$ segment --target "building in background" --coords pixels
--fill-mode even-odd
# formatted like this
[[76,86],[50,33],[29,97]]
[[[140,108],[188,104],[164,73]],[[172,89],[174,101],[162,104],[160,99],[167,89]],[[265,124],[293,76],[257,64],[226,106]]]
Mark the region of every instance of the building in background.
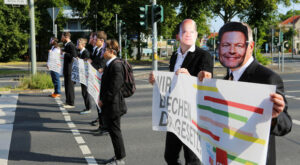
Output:
[[295,15],[297,16],[293,16],[287,19],[279,24],[279,27],[283,28],[284,31],[288,31],[289,29],[294,28],[296,32],[296,35],[293,36],[293,46],[296,53],[296,54],[300,54],[300,15]]

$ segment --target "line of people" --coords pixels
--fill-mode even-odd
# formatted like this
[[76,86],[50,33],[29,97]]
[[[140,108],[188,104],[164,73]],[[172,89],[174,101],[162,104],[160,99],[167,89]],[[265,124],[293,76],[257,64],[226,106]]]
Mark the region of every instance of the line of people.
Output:
[[[252,56],[254,45],[252,29],[247,24],[239,22],[229,22],[219,29],[219,43],[218,47],[219,51],[219,59],[221,64],[228,69],[228,72],[224,79],[227,80],[276,85],[276,93],[270,94],[270,100],[274,103],[272,113],[271,129],[270,133],[267,157],[267,165],[276,165],[275,136],[283,136],[291,131],[292,121],[287,111],[287,102],[285,98],[283,81],[279,75],[271,70],[259,64],[259,62]],[[191,19],[187,19],[179,24],[177,38],[180,42],[180,47],[172,55],[170,61],[169,70],[177,74],[185,74],[198,77],[201,82],[205,78],[212,78],[213,74],[213,64],[212,59],[209,53],[195,46],[197,35],[197,27],[195,22]],[[164,156],[168,165],[180,165],[182,164],[179,157],[182,147],[184,151],[185,165],[201,165],[201,162],[195,154],[184,144],[180,140],[176,135],[170,132],[166,132],[165,152]],[[149,83],[155,83],[155,78],[152,71],[149,75]]]
[[[99,109],[96,105],[98,117],[90,123],[93,126],[99,126],[94,130],[90,130],[97,136],[105,135],[109,134],[114,148],[115,154],[112,158],[107,160],[105,164],[112,165],[125,165],[125,156],[126,156],[124,143],[121,131],[121,116],[127,112],[127,108],[124,97],[121,92],[121,88],[123,87],[125,73],[124,68],[121,63],[117,62],[117,54],[119,51],[119,43],[115,40],[107,40],[107,34],[103,31],[96,32],[92,32],[89,37],[89,41],[87,46],[87,38],[78,38],[76,47],[71,41],[71,33],[67,32],[63,33],[60,40],[64,43],[64,47],[62,50],[58,45],[58,39],[54,37],[51,38],[50,43],[52,47],[49,51],[49,56],[50,55],[55,55],[59,56],[61,53],[64,57],[63,70],[66,101],[62,106],[67,109],[75,108],[74,99],[75,99],[74,86],[75,82],[71,81],[73,58],[79,58],[89,62],[95,69],[101,73],[103,73],[101,81],[101,87],[98,105],[101,109]],[[91,112],[92,104],[92,99],[87,90],[87,86],[81,83],[81,89],[85,107],[79,114],[87,114]],[[51,70],[50,72],[54,86],[54,93],[49,96],[55,98],[61,96],[60,87],[59,73],[55,72]],[[53,51],[57,51],[59,53],[50,53]]]

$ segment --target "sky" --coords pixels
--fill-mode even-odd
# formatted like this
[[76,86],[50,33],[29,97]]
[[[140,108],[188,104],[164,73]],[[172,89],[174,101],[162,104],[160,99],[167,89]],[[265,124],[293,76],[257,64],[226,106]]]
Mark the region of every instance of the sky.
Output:
[[[212,21],[211,19],[211,26],[210,28],[211,32],[216,32],[220,29],[223,24],[223,22],[220,17],[216,17],[215,19],[214,17]],[[288,7],[284,7],[286,6],[280,4],[278,7],[278,12],[284,14],[288,11],[292,9],[293,9],[293,6],[292,5]],[[294,4],[294,11],[295,10],[300,10],[300,3],[296,4]],[[235,17],[231,20],[234,21],[239,21],[239,18],[237,17]]]

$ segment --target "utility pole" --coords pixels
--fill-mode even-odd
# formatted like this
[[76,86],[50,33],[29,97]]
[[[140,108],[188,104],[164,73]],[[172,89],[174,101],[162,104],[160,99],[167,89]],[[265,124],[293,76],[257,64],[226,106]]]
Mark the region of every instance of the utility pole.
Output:
[[119,20],[118,26],[119,32],[119,45],[120,49],[119,54],[119,58],[122,58],[122,41],[121,30],[122,20]]
[[152,3],[152,38],[153,36],[152,41],[152,49],[153,53],[152,60],[152,68],[155,72],[156,71],[158,70],[157,61],[157,23],[154,19],[154,13],[155,15],[154,9],[156,4],[156,0],[153,0]]
[[36,74],[36,50],[35,33],[35,22],[34,5],[34,0],[29,0],[29,4],[30,12],[29,11],[30,17],[30,27],[31,43],[31,60],[32,64],[31,68],[31,72],[33,75]]
[[293,5],[293,18],[292,22],[293,20],[292,24],[293,22],[292,35],[292,60],[294,57],[294,34],[295,26],[294,13],[294,4],[292,1]]
[[272,38],[271,39],[271,61],[273,65],[273,49],[274,45],[273,47],[274,41],[274,29],[272,26],[271,34]]
[[282,43],[280,35],[281,33],[281,27],[280,27],[278,39],[278,45],[277,45],[279,50],[278,51],[278,70],[280,70],[280,54],[282,50],[280,48],[281,43],[280,45],[281,41]]
[[256,52],[257,38],[257,28],[255,26],[254,30],[255,36],[255,42],[254,49],[255,59],[256,57]]

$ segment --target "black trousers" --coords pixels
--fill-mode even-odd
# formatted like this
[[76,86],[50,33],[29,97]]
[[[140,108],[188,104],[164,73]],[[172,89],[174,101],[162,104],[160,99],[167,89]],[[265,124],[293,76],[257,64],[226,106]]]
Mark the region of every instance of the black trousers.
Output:
[[126,156],[124,143],[121,131],[120,124],[120,119],[122,118],[118,117],[113,119],[105,116],[103,116],[105,120],[104,120],[107,125],[109,133],[113,146],[116,158],[117,159],[121,159],[125,157]]
[[65,92],[66,100],[66,104],[70,105],[74,105],[74,101],[75,97],[74,92],[74,83],[71,79],[71,74],[64,74],[64,78]]
[[85,103],[86,110],[90,110],[92,106],[91,97],[87,90],[87,86],[86,86],[83,84],[81,84],[81,88],[82,94],[84,101],[84,105]]
[[183,148],[184,152],[184,155],[186,163],[184,164],[189,165],[201,165],[201,163],[197,156],[184,144],[181,141],[176,135],[170,132],[167,132],[166,137],[166,143],[165,152],[164,156],[166,161],[168,165],[181,165],[179,158],[179,154],[182,148]]

